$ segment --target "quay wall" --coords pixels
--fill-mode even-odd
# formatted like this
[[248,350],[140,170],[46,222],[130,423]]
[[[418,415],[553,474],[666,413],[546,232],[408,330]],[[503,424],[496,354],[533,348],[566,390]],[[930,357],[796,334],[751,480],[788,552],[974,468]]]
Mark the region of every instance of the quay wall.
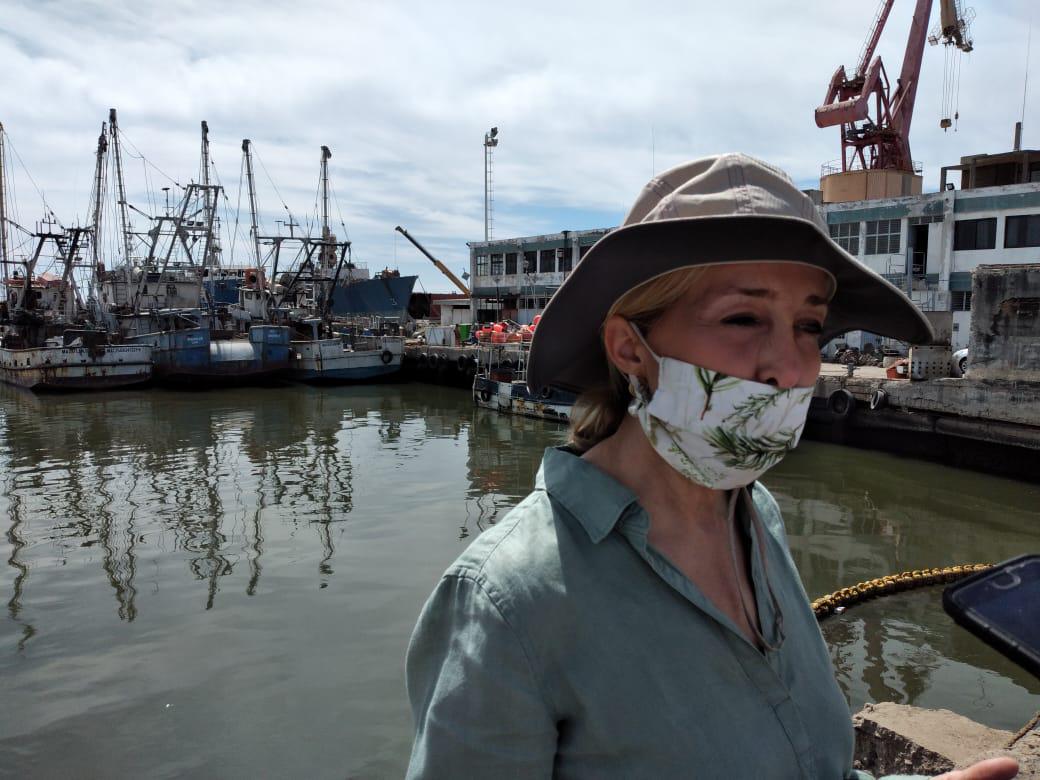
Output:
[[[1040,383],[964,378],[921,381],[888,380],[873,376],[844,376],[825,374],[818,378],[805,434],[807,438],[874,449],[879,449],[1040,483]],[[845,408],[831,400],[843,391],[850,394],[854,402]]]

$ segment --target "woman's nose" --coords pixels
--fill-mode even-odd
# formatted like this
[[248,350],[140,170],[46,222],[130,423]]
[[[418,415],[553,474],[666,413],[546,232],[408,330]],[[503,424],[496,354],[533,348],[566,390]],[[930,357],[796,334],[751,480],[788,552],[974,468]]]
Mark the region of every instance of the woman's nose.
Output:
[[802,377],[804,367],[802,353],[794,335],[774,334],[763,343],[759,353],[756,381],[784,389],[797,387]]

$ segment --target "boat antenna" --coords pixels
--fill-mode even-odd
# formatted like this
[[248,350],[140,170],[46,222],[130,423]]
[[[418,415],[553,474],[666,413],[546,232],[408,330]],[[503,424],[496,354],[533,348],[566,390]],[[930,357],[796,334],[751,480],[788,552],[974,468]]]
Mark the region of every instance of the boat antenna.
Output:
[[242,144],[247,180],[247,187],[249,200],[251,221],[251,232],[253,240],[256,267],[261,268],[261,260],[260,241],[258,232],[257,209],[255,183],[252,164],[251,143],[250,139],[243,139]]
[[118,203],[120,212],[120,223],[125,263],[128,269],[131,262],[131,252],[129,220],[119,138],[116,109],[111,107],[109,115],[109,130],[112,143],[112,151],[115,164]]

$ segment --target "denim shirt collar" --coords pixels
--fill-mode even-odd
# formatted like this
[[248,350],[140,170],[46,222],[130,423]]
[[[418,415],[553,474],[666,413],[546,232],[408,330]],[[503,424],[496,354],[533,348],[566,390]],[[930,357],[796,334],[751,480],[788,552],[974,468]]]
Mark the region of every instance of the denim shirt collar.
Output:
[[560,503],[578,520],[589,536],[592,542],[597,544],[609,535],[627,510],[639,504],[636,495],[613,478],[565,447],[547,448],[536,478],[535,489],[545,490],[549,496]]

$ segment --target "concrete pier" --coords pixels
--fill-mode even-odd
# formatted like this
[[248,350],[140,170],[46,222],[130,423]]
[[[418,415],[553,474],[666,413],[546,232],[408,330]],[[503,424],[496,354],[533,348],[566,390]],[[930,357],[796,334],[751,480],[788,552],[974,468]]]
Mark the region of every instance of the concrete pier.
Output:
[[[817,383],[806,436],[816,440],[887,450],[1032,481],[1040,481],[1040,383],[993,379],[965,377],[915,381],[886,379],[882,368],[857,368],[851,378],[846,375],[845,366],[825,365]],[[841,402],[843,393],[849,393],[852,403],[848,407]]]
[[426,345],[405,347],[402,368],[404,379],[471,389],[479,360],[482,364],[490,360],[492,369],[505,368],[517,368],[521,362],[520,344],[516,343],[511,344],[452,347]]
[[1007,756],[1018,760],[1020,768],[1019,779],[1040,778],[1040,731],[1032,730],[1018,735],[990,728],[947,710],[932,710],[892,703],[867,704],[853,719],[856,734],[854,760],[856,768],[870,772],[878,777],[889,774],[918,774],[932,776],[955,769],[961,769],[988,758]]

